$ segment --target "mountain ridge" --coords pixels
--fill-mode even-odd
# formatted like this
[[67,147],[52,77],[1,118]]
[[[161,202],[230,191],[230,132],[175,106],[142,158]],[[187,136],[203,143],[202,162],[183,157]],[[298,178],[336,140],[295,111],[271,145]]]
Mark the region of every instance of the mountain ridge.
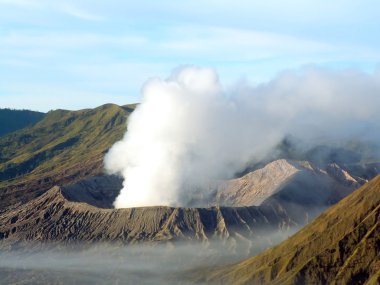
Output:
[[196,280],[225,284],[327,284],[362,284],[368,281],[378,284],[380,273],[380,246],[379,242],[380,236],[380,176],[378,176],[323,213],[315,220],[288,239],[280,244],[256,256],[230,266],[214,269],[209,272],[203,272],[203,277]]
[[[340,180],[336,181],[321,170],[316,170],[306,162],[297,162],[299,174],[281,183],[281,189],[271,194],[258,206],[253,205],[223,206],[216,204],[212,207],[196,208],[180,208],[159,206],[124,209],[113,209],[113,202],[122,187],[122,179],[116,176],[97,176],[83,179],[76,183],[61,186],[57,185],[38,197],[10,208],[0,215],[0,235],[3,242],[35,241],[36,240],[70,242],[80,241],[87,242],[95,241],[128,243],[145,242],[155,242],[175,240],[194,240],[205,241],[215,238],[230,240],[254,241],[254,244],[262,244],[262,248],[276,243],[270,239],[265,238],[265,234],[278,236],[277,241],[311,220],[324,209],[354,190],[357,186],[349,175],[335,165],[334,173]],[[296,163],[282,160],[269,163],[269,171],[266,175],[275,185],[277,166],[289,166]],[[108,226],[106,221],[112,221],[113,227]],[[56,229],[56,233],[51,233],[50,229]],[[300,170],[302,165],[308,170]],[[257,173],[262,174],[262,169],[252,174]],[[32,216],[29,212],[36,212]]]
[[43,119],[32,127],[17,131],[0,138],[0,213],[7,207],[24,203],[40,195],[55,185],[60,185],[74,183],[86,177],[98,175],[103,173],[103,157],[107,150],[117,141],[122,138],[126,130],[126,121],[135,105],[118,106],[113,104],[107,104],[94,109],[87,109],[76,111],[58,110],[49,112]]
[[215,238],[230,238],[247,240],[253,235],[261,236],[255,229],[264,229],[271,225],[275,225],[285,230],[292,225],[285,213],[277,212],[270,209],[253,207],[230,208],[224,207],[198,208],[176,208],[163,206],[145,207],[121,209],[100,209],[82,202],[73,202],[68,200],[64,188],[56,186],[39,197],[29,202],[23,207],[10,211],[0,216],[0,238],[4,244],[17,243],[21,241],[61,241],[68,242],[119,241],[123,243],[150,242],[155,242],[175,240],[197,240],[204,241]]
[[[317,184],[327,192],[334,192],[329,190],[342,188],[340,194],[338,190],[333,193],[337,195],[336,199],[339,200],[366,181],[364,178],[358,177],[354,178],[345,170],[336,164],[328,164],[325,169],[318,168],[307,161],[298,161],[286,159],[278,159],[267,164],[263,167],[253,171],[241,177],[229,180],[219,185],[216,195],[214,203],[229,206],[244,206],[259,205],[271,196],[281,191],[281,189],[291,184],[295,187],[304,187],[308,184],[307,179]],[[294,186],[296,180],[299,185]]]
[[26,110],[18,110],[6,108],[0,108],[0,137],[32,125],[42,120],[46,113],[36,111]]

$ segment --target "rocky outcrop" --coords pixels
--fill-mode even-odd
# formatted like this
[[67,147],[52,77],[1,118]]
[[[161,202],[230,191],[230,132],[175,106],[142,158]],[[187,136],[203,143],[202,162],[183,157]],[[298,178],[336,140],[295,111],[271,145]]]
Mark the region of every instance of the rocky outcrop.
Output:
[[327,165],[326,170],[327,173],[339,183],[343,184],[342,185],[350,187],[351,186],[355,187],[359,187],[361,182],[365,181],[363,180],[365,179],[356,178],[359,180],[357,180],[353,177],[345,170],[335,163],[334,163]]

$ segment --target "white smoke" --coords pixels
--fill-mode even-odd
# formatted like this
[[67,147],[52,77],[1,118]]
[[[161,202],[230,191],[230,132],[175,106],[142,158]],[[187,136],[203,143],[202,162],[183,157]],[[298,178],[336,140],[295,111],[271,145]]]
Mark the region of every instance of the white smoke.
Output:
[[115,208],[158,205],[183,206],[199,191],[206,192],[214,181],[229,178],[252,162],[262,159],[286,136],[302,137],[304,141],[312,142],[322,139],[347,139],[358,138],[377,139],[380,120],[380,77],[378,73],[369,74],[352,71],[329,71],[313,68],[284,72],[268,83],[253,87],[243,83],[238,84],[228,92],[222,86],[215,71],[207,68],[187,67],[175,71],[167,80],[154,79],[147,82],[143,91],[143,100],[130,117],[128,123],[128,130],[123,139],[114,145],[105,158],[106,169],[111,173],[121,174],[124,178],[123,188],[115,203]]

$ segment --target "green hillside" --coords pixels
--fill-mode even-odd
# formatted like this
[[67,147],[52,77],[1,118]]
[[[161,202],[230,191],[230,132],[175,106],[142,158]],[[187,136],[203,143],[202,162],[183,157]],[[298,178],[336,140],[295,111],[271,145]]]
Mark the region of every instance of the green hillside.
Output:
[[257,256],[233,265],[217,269],[209,269],[201,273],[197,272],[194,275],[198,281],[222,284],[379,284],[380,278],[380,175],[325,212],[314,221],[290,238],[274,248],[265,251]]
[[28,110],[20,110],[4,109],[0,109],[0,136],[7,134],[34,124],[39,121],[43,118],[45,114],[41,112],[37,112]]
[[[0,198],[6,198],[2,195],[14,195],[19,191],[37,192],[40,194],[55,184],[70,183],[86,176],[101,173],[103,168],[102,162],[104,154],[115,142],[121,139],[126,130],[126,120],[135,107],[134,105],[120,107],[112,104],[107,104],[94,109],[88,109],[77,111],[58,110],[47,113],[45,117],[32,127],[23,129],[7,135],[0,137]],[[20,192],[20,196],[28,200],[28,196]],[[13,199],[0,199],[6,200],[8,205]]]

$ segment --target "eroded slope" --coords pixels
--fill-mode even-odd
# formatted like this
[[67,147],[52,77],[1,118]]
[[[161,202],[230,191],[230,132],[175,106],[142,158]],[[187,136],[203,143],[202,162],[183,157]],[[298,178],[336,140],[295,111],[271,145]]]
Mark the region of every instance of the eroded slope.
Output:
[[322,214],[317,219],[290,238],[274,248],[268,250],[257,256],[231,266],[200,273],[195,273],[194,277],[199,274],[195,279],[203,281],[226,284],[365,284],[379,284],[380,246],[380,175]]
[[[330,164],[322,169],[317,167],[306,161],[296,161],[280,159],[269,163],[262,168],[251,172],[240,178],[229,180],[221,184],[218,188],[214,204],[219,204],[227,206],[243,206],[260,205],[267,199],[285,188],[290,188],[299,189],[299,192],[315,191],[320,193],[333,203],[348,195],[367,180],[359,177],[354,178],[345,170],[336,164]],[[300,201],[301,205],[309,201]],[[310,192],[306,194],[310,197]]]
[[246,241],[248,246],[251,239],[264,240],[266,245],[271,242],[268,232],[273,230],[279,234],[287,234],[294,224],[285,212],[277,211],[269,207],[252,207],[230,208],[223,207],[197,208],[148,207],[121,209],[102,209],[83,203],[69,201],[65,189],[57,186],[51,189],[41,196],[14,210],[8,212],[0,216],[0,235],[2,247],[26,241],[62,242],[66,243],[75,242],[96,242],[100,241],[128,243],[145,242],[157,242],[173,240],[195,240],[206,241],[214,238]]

